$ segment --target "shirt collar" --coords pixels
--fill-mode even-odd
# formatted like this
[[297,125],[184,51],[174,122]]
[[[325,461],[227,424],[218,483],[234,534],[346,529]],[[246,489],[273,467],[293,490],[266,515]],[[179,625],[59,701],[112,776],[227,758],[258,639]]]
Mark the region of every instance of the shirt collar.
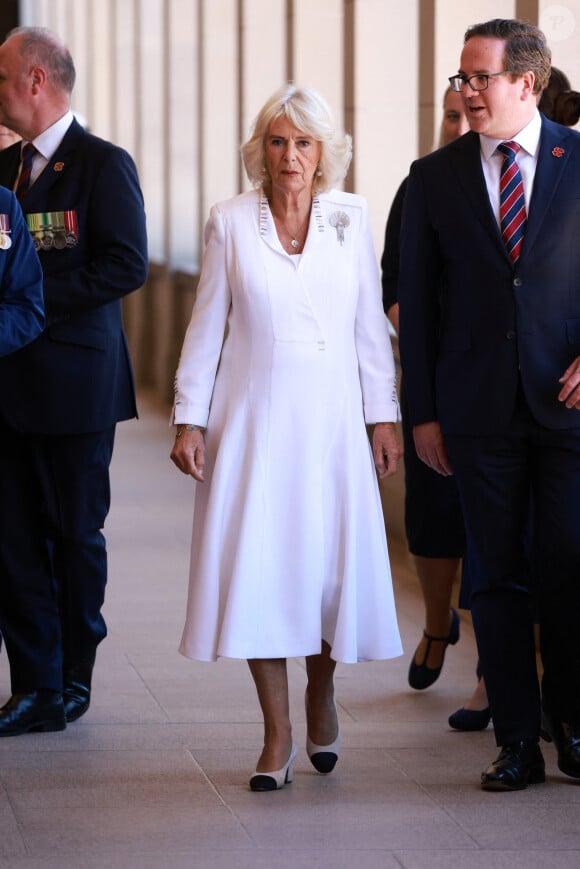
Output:
[[37,151],[48,161],[53,155],[62,141],[74,118],[72,111],[68,110],[62,117],[33,140],[33,143]]
[[510,139],[500,139],[492,138],[480,133],[480,141],[481,151],[484,159],[488,161],[496,151],[498,145],[506,141],[512,141],[517,142],[524,151],[534,158],[538,152],[541,130],[541,116],[537,109],[532,118],[528,124],[514,136]]

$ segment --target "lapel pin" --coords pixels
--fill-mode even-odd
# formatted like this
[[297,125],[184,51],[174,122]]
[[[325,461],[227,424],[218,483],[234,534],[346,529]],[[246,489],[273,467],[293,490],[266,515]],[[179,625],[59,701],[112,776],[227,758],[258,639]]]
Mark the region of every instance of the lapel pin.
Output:
[[552,151],[552,155],[558,158],[562,156],[565,152],[563,148],[559,147],[555,147]]
[[61,172],[64,168],[64,163],[62,162],[56,162],[53,166],[54,171],[57,172]]

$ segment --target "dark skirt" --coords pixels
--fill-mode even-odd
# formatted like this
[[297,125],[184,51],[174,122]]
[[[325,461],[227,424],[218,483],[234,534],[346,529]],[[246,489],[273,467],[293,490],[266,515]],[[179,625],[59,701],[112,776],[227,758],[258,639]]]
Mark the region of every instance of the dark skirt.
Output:
[[405,475],[405,527],[409,551],[416,556],[439,558],[463,558],[465,551],[465,536],[463,520],[457,489],[454,477],[444,477],[435,472],[419,459],[415,450],[405,402],[404,389],[401,396]]

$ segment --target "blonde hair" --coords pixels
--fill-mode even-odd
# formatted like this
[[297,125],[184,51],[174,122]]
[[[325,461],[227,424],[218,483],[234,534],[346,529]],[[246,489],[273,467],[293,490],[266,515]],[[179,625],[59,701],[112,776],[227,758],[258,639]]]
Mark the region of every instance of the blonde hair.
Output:
[[322,96],[312,88],[300,88],[293,85],[286,85],[275,92],[263,106],[253,123],[250,138],[240,147],[247,175],[254,187],[263,187],[268,194],[270,186],[270,179],[265,169],[265,139],[271,124],[281,116],[285,116],[291,124],[304,133],[312,137],[321,144],[321,154],[317,173],[314,179],[314,193],[324,192],[342,181],[346,175],[350,164],[352,153],[352,140],[350,135],[337,129],[330,108]]

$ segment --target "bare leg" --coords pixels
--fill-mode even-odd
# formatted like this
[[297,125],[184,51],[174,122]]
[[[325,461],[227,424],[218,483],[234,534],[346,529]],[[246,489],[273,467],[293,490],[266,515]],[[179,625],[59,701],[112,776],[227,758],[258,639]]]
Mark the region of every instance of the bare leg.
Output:
[[[432,636],[439,637],[446,637],[449,633],[452,624],[451,603],[451,597],[454,583],[461,559],[453,558],[430,558],[419,556],[414,556],[417,573],[425,604],[425,631]],[[424,659],[427,641],[423,636],[415,653],[415,661],[424,664],[432,670],[441,666],[446,647],[444,642],[432,642],[427,662]]]
[[321,654],[306,657],[306,665],[308,681],[306,695],[307,729],[311,741],[321,746],[330,745],[336,739],[338,732],[338,724],[334,699],[334,688],[333,679],[336,663],[330,656],[330,646],[323,640]]
[[286,763],[290,755],[292,744],[292,733],[289,710],[288,687],[286,659],[252,659],[247,661],[255,683],[264,720],[264,746],[256,768],[260,772],[267,772],[281,769]]
[[488,707],[489,703],[483,677],[480,677],[476,686],[469,700],[464,704],[464,708],[469,710],[482,711]]

